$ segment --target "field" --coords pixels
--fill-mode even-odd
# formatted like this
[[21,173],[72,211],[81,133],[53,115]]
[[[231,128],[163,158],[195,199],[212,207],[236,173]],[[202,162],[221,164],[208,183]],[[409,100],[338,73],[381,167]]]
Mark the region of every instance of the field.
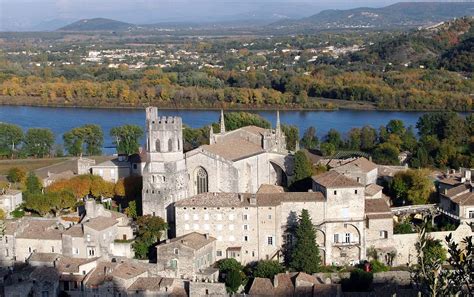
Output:
[[0,160],[0,175],[6,175],[11,168],[16,167],[22,168],[28,171],[34,170],[69,160],[71,158],[45,158],[43,159],[26,159],[4,160]]

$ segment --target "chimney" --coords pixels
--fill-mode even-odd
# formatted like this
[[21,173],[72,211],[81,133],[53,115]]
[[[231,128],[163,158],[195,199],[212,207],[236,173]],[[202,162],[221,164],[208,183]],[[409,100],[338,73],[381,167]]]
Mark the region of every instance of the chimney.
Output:
[[209,239],[209,233],[205,233],[205,235],[204,233],[205,239]]
[[238,196],[240,202],[243,202],[243,194],[239,193]]

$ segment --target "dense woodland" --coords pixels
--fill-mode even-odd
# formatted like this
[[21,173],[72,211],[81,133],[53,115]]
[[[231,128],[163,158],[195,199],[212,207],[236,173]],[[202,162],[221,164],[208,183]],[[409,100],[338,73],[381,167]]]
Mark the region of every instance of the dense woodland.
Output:
[[[381,109],[420,110],[443,110],[472,111],[474,83],[472,72],[474,62],[472,17],[449,23],[435,30],[425,30],[398,33],[382,32],[378,38],[376,34],[334,34],[333,40],[327,36],[296,36],[271,40],[261,37],[248,42],[232,39],[207,39],[196,41],[168,41],[175,51],[181,49],[192,51],[219,67],[200,67],[195,63],[184,63],[164,68],[155,67],[153,59],[145,59],[147,67],[140,69],[130,69],[125,65],[115,68],[93,63],[81,63],[81,51],[75,50],[72,55],[62,44],[56,45],[56,52],[40,49],[38,55],[30,56],[0,54],[0,102],[4,104],[56,105],[75,106],[146,106],[152,104],[162,106],[185,107],[263,107],[275,106],[290,108],[336,108],[335,104],[318,98],[338,99],[357,102],[368,102]],[[362,44],[362,50],[336,55],[325,54],[322,49],[327,46],[342,46]],[[73,61],[73,64],[63,65],[60,61]],[[315,58],[314,47],[319,51]]]

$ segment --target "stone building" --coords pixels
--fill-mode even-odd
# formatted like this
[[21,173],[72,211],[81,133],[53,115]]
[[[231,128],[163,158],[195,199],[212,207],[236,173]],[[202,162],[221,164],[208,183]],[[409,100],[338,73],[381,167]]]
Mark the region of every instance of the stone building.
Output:
[[23,199],[22,192],[18,190],[6,189],[0,189],[0,209],[2,209],[5,213],[8,219],[9,218],[11,217],[10,213],[18,207],[20,206],[23,201]]
[[365,196],[365,186],[336,171],[330,171],[313,178],[313,192],[282,192],[280,187],[263,186],[256,194],[242,193],[204,193],[176,202],[176,235],[181,236],[191,232],[207,233],[216,238],[216,260],[224,258],[234,258],[243,263],[264,259],[278,259],[281,255],[282,247],[287,244],[293,244],[293,234],[289,232],[295,224],[302,209],[307,209],[317,230],[317,241],[324,264],[350,264],[366,258],[367,242],[387,247],[391,245],[393,222],[387,205],[383,199],[371,198],[369,203]]
[[378,169],[376,164],[367,159],[363,157],[360,157],[350,161],[342,165],[334,167],[333,170],[343,174],[360,183],[366,186],[370,184],[375,184],[377,180],[378,173]]
[[292,158],[286,149],[286,138],[281,129],[278,116],[276,129],[265,129],[253,126],[244,127],[233,131],[226,132],[223,113],[220,120],[221,131],[215,134],[211,131],[209,144],[183,154],[183,143],[182,122],[180,117],[159,117],[157,107],[147,107],[146,112],[146,164],[143,171],[143,184],[142,197],[144,214],[156,215],[165,218],[173,231],[174,229],[174,203],[197,194],[208,192],[236,192],[255,193],[262,184],[285,184],[291,176],[292,168]]
[[469,182],[460,184],[449,189],[445,188],[440,194],[440,202],[439,204],[444,214],[453,219],[459,222],[464,223],[474,223],[474,186]]
[[158,270],[163,272],[170,277],[174,277],[190,279],[210,279],[217,282],[217,270],[209,268],[215,262],[216,248],[216,238],[212,237],[207,234],[201,234],[196,232],[192,232],[182,236],[169,240],[164,243],[157,246],[157,260]]

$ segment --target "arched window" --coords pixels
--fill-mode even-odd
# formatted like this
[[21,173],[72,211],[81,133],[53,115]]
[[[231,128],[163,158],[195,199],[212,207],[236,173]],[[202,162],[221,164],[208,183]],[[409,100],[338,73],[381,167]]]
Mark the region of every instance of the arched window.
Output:
[[160,141],[161,140],[157,139],[155,144],[155,148],[156,152],[160,152],[161,150]]
[[207,172],[204,168],[200,167],[196,170],[196,193],[198,194],[206,192],[208,192],[208,176]]
[[168,142],[168,152],[174,151],[173,150],[173,145],[172,141],[173,143],[172,139],[169,139]]

